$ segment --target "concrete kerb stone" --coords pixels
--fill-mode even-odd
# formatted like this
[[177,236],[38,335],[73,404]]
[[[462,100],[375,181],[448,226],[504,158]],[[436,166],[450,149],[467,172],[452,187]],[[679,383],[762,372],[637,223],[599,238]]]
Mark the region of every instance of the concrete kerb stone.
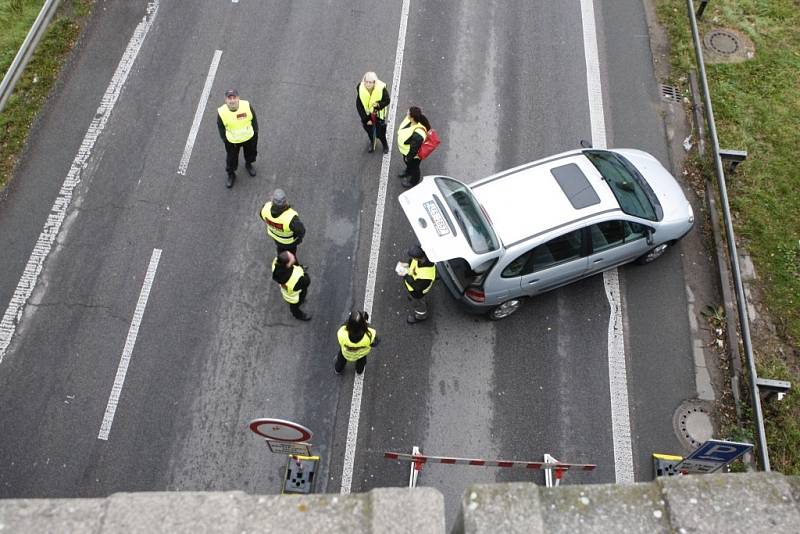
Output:
[[532,483],[500,483],[498,484],[481,484],[469,486],[462,497],[462,509],[453,532],[458,533],[463,532],[472,534],[501,532],[508,533],[535,533],[544,532],[543,518],[544,510],[540,498],[541,493],[538,486]]

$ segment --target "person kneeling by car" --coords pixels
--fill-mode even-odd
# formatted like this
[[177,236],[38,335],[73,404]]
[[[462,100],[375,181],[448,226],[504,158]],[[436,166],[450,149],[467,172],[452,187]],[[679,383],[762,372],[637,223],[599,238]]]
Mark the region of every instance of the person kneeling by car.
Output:
[[425,297],[433,286],[436,279],[436,269],[435,264],[430,261],[423,250],[420,246],[415,246],[408,250],[408,254],[410,258],[407,271],[404,276],[404,281],[412,306],[412,310],[407,317],[407,323],[412,324],[423,321],[428,318],[428,309]]

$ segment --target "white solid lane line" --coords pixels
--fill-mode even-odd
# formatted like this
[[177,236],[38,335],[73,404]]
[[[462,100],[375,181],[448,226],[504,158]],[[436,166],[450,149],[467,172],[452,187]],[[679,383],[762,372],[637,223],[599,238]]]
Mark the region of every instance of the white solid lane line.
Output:
[[[391,159],[391,151],[382,158],[381,170],[370,252],[367,281],[365,292],[364,310],[371,315],[373,303],[385,207],[389,168]],[[341,494],[349,494],[351,490],[362,395],[363,391],[363,380],[366,373],[366,368],[363,375],[355,375],[348,428],[341,485]],[[403,58],[410,0],[404,0],[401,11],[401,17],[396,50],[396,56],[392,84],[391,101],[387,121],[387,144],[392,147],[393,135],[393,126],[396,112],[399,88],[401,80]]]
[[[610,308],[608,331],[608,354],[612,433],[615,470],[616,483],[634,483],[633,463],[627,379],[622,313],[621,295],[617,268],[603,272],[604,285]],[[607,143],[596,31],[593,0],[581,0],[581,7],[591,128],[593,148],[605,148]]]
[[8,306],[0,322],[0,364],[7,351],[28,301],[37,284],[45,262],[58,235],[72,200],[74,188],[81,182],[81,174],[91,156],[95,143],[104,129],[147,34],[156,16],[159,4],[158,0],[153,0],[147,4],[146,14],[137,26],[102,98],[101,103],[85,135],[57,196]]
[[185,175],[199,128],[206,106],[221,57],[222,51],[217,49],[214,53],[208,73],[190,130],[185,147],[177,172],[178,174]]
[[113,386],[110,394],[105,413],[98,436],[99,440],[108,440],[109,435],[120,396],[140,326],[155,276],[162,250],[154,248],[140,293],[123,350]]

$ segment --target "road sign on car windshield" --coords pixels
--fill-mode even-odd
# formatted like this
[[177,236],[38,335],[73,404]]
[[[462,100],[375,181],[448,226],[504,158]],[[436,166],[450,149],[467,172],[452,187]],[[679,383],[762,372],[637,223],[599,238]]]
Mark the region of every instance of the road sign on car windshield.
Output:
[[753,446],[752,444],[717,440],[712,439],[705,442],[677,465],[675,467],[675,471],[686,474],[712,473],[729,464],[751,450]]

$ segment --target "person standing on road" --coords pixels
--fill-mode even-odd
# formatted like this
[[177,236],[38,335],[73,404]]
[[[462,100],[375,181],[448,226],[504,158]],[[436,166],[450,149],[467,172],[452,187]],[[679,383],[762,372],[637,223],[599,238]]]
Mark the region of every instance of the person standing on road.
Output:
[[366,311],[352,311],[347,320],[337,331],[337,338],[339,345],[339,349],[337,353],[334,368],[336,374],[341,374],[347,362],[355,362],[355,369],[357,374],[362,374],[366,364],[366,359],[372,348],[379,344],[376,330],[368,324],[369,316]]
[[387,154],[389,150],[386,134],[386,111],[390,101],[389,90],[384,82],[380,81],[375,73],[370,71],[364,74],[361,82],[356,87],[356,108],[361,120],[362,126],[367,133],[369,140],[368,153],[374,152],[376,136],[381,141],[383,148],[383,154]]
[[420,182],[420,160],[418,154],[420,147],[425,140],[431,125],[419,107],[412,106],[398,128],[397,137],[397,145],[406,165],[406,169],[397,176],[403,178],[402,187],[409,188],[415,186]]
[[436,268],[434,263],[430,262],[422,248],[419,246],[415,246],[408,250],[409,259],[409,263],[407,271],[404,276],[404,283],[408,293],[408,297],[412,304],[412,310],[407,317],[407,323],[412,324],[423,321],[428,318],[428,308],[426,300],[426,295],[432,288],[436,279]]
[[226,151],[226,168],[227,174],[226,187],[231,188],[236,178],[240,148],[243,148],[246,169],[251,176],[256,176],[256,172],[253,166],[257,156],[258,125],[255,112],[248,100],[240,100],[237,89],[230,89],[225,92],[225,104],[218,108],[217,124],[220,136],[224,143]]
[[294,318],[303,321],[308,321],[312,319],[311,315],[303,312],[301,307],[305,300],[307,290],[310,284],[310,278],[302,266],[298,264],[295,255],[288,251],[283,251],[273,260],[272,267],[272,279],[280,285],[283,299],[289,304],[290,310]]
[[303,240],[306,230],[297,213],[288,203],[285,192],[281,189],[276,189],[272,195],[272,199],[264,204],[260,212],[260,217],[266,224],[267,235],[275,241],[278,253],[288,251],[296,256],[298,246]]

